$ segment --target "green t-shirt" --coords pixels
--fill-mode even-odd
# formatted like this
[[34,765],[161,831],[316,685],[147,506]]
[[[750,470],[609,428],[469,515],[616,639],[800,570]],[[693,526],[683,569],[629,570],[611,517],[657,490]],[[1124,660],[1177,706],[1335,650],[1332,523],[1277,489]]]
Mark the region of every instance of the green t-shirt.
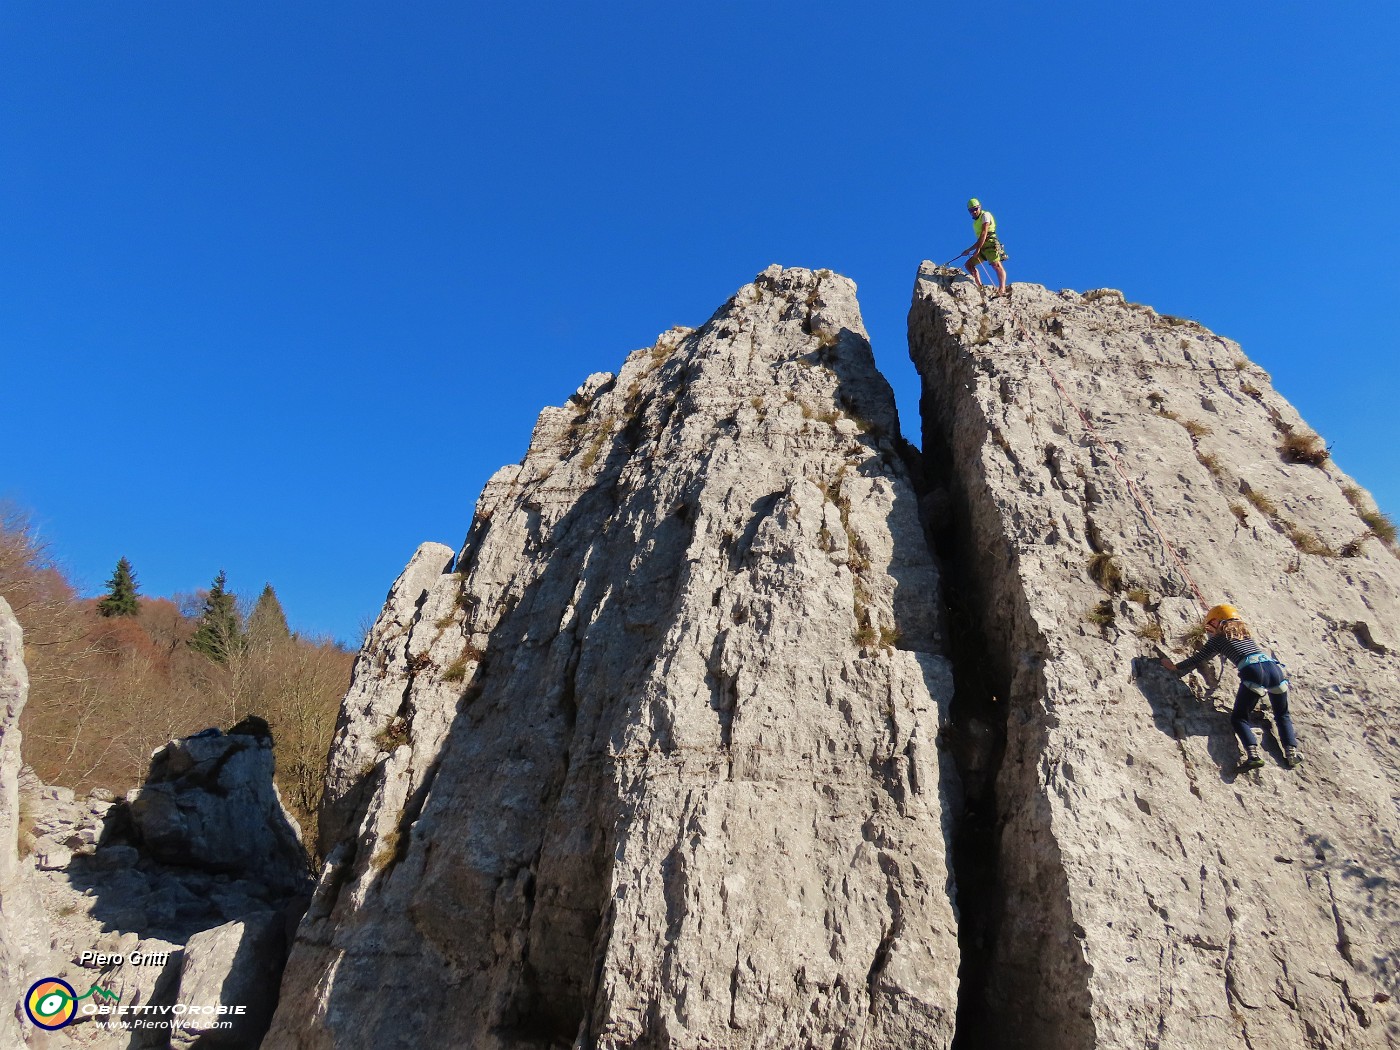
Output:
[[981,238],[984,226],[988,229],[989,236],[996,232],[996,225],[994,217],[988,210],[982,209],[974,220],[974,229],[976,234],[979,239]]

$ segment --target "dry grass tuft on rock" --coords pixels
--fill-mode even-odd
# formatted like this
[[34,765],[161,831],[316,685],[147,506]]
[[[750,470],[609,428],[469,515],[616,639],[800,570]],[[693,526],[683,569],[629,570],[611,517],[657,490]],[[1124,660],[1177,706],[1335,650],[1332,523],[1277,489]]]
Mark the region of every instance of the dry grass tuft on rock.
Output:
[[1394,521],[1377,507],[1372,506],[1367,499],[1364,490],[1353,484],[1345,484],[1342,490],[1344,495],[1373,535],[1388,546],[1395,546],[1397,531]]
[[1099,552],[1090,559],[1088,566],[1088,570],[1091,577],[1101,588],[1111,594],[1117,594],[1123,587],[1123,579],[1122,572],[1112,554],[1107,552]]
[[381,840],[380,844],[372,855],[369,863],[371,868],[376,871],[382,871],[394,861],[398,850],[399,834],[398,830],[394,829],[386,834]]
[[396,716],[375,735],[375,743],[381,751],[391,752],[408,740],[408,726],[406,720],[400,716]]
[[1370,529],[1373,535],[1388,545],[1395,545],[1398,530],[1393,520],[1378,509],[1359,512],[1361,519]]
[[1326,557],[1336,557],[1338,552],[1323,542],[1319,537],[1303,528],[1294,524],[1289,524],[1286,529],[1287,536],[1297,549],[1304,554]]
[[1271,518],[1276,517],[1279,511],[1278,505],[1266,495],[1258,490],[1251,489],[1244,493],[1245,497],[1257,510]]
[[1193,651],[1203,645],[1207,638],[1207,634],[1204,623],[1196,623],[1179,636],[1178,642],[1181,647]]
[[1100,628],[1113,624],[1115,618],[1111,600],[1105,598],[1091,608],[1085,615],[1086,621]]
[[1286,431],[1280,446],[1280,452],[1285,461],[1316,466],[1320,466],[1330,458],[1330,451],[1322,438],[1318,435],[1306,432]]
[[1210,452],[1206,452],[1196,449],[1196,457],[1201,464],[1214,476],[1218,478],[1223,475],[1223,467],[1217,455]]

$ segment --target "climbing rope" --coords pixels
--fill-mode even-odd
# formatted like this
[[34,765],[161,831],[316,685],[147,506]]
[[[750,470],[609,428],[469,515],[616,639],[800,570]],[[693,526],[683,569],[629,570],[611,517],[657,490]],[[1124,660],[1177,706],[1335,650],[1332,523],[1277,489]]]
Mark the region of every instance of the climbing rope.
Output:
[[1185,580],[1203,609],[1209,608],[1209,604],[1172,544],[1168,540],[1145,496],[1126,471],[1116,453],[1109,446],[1087,415],[1075,400],[1041,350],[1037,342],[1022,319],[1017,316],[1016,324],[1024,340],[1029,343],[1060,394],[1073,408],[1090,435],[1107,456],[1115,470],[1135,499],[1160,542]]

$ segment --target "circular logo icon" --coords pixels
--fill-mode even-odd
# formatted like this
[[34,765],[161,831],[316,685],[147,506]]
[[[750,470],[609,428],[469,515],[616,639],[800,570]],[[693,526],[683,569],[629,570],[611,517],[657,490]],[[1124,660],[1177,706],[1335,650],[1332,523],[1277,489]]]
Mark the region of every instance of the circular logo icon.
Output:
[[47,1030],[60,1029],[72,1022],[76,1009],[76,993],[69,984],[59,978],[44,978],[32,985],[26,995],[24,1003],[29,1020],[39,1028]]

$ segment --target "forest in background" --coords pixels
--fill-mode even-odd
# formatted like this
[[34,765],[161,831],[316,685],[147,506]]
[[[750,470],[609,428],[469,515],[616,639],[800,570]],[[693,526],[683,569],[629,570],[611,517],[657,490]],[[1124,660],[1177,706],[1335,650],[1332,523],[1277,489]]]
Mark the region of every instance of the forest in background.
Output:
[[226,589],[222,571],[208,590],[171,598],[140,596],[133,568],[122,558],[102,599],[82,598],[20,509],[0,506],[0,590],[22,626],[31,693],[21,719],[23,759],[45,783],[82,791],[102,786],[122,795],[144,780],[152,752],[167,741],[213,726],[226,730],[249,714],[266,719],[273,735],[277,783],[285,804],[302,826],[308,848],[313,848],[327,753],[355,655],[328,639],[307,639],[291,631],[271,584],[255,602],[241,601]]

